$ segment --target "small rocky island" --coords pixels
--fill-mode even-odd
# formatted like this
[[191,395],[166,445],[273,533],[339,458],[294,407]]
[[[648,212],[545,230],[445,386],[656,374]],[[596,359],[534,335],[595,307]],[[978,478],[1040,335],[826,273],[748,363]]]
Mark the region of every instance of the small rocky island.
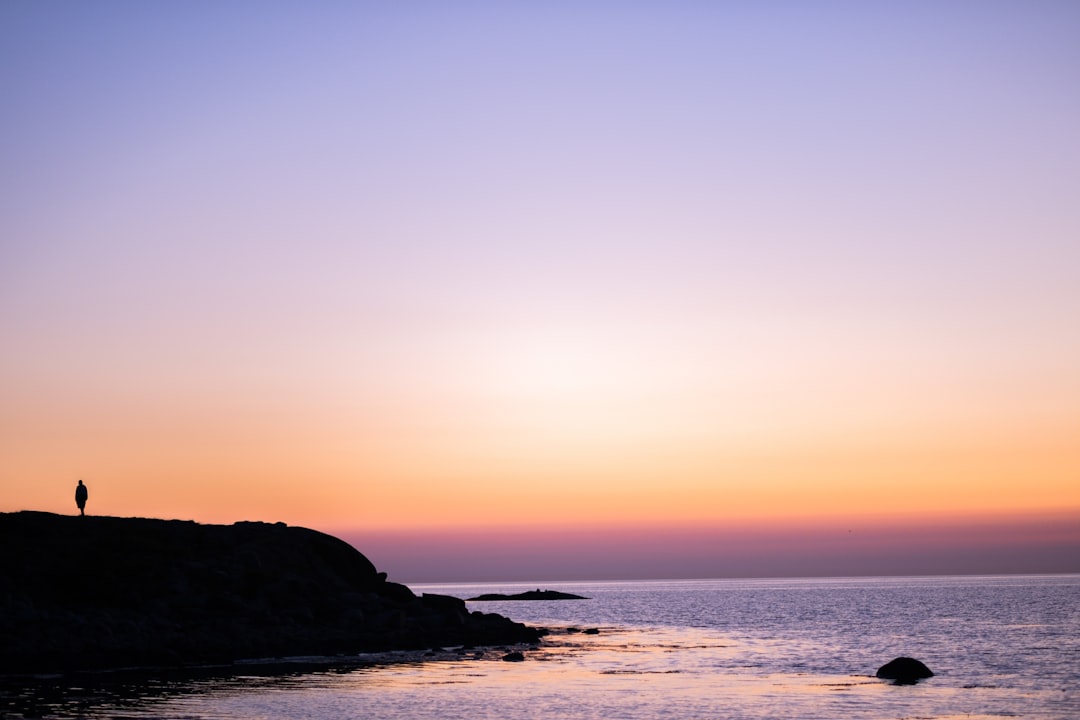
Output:
[[231,662],[251,658],[346,655],[377,651],[537,642],[542,632],[496,614],[469,612],[463,600],[443,595],[415,595],[408,587],[388,581],[363,554],[341,540],[306,528],[243,521],[230,526],[141,518],[83,517],[24,511],[0,515],[0,674]]
[[544,600],[584,600],[589,598],[578,595],[550,590],[538,590],[524,592],[515,594],[506,594],[490,593],[467,599],[470,601],[521,601]]

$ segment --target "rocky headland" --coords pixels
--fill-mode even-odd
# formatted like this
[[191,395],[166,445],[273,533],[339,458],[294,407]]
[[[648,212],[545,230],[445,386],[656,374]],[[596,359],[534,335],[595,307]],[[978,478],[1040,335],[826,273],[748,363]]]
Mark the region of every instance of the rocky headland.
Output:
[[391,582],[365,556],[340,539],[308,529],[277,524],[243,522],[227,526],[175,520],[64,516],[39,512],[0,513],[0,673],[22,673],[227,662],[251,658],[346,655],[377,651],[537,642],[542,632],[495,614],[468,611],[464,601],[454,597],[426,594],[417,597],[407,586]]

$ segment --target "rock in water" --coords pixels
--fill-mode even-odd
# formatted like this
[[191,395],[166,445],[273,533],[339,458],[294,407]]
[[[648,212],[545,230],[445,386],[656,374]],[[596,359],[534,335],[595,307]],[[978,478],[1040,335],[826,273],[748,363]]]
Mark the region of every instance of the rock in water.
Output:
[[924,664],[919,660],[907,657],[898,657],[882,666],[877,670],[876,677],[895,681],[898,684],[913,684],[922,679],[933,677],[934,673]]

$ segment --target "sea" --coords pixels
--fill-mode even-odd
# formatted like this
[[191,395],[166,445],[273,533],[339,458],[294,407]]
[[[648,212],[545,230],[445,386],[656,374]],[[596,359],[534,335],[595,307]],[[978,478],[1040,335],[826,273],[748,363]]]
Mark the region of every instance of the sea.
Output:
[[[433,720],[739,718],[874,719],[934,720],[1007,718],[1080,719],[1080,575],[1045,576],[907,577],[410,585],[414,591],[462,597],[550,588],[587,597],[583,600],[469,602],[470,609],[498,613],[551,630],[539,645],[495,648],[433,648],[425,651],[336,658],[291,658],[287,663],[261,661],[181,673],[151,671],[98,673],[69,678],[23,678],[0,685],[1,717],[340,720],[347,718]],[[878,667],[900,655],[922,660],[936,675],[913,685],[899,685],[874,677]],[[503,660],[517,650],[523,661]]]

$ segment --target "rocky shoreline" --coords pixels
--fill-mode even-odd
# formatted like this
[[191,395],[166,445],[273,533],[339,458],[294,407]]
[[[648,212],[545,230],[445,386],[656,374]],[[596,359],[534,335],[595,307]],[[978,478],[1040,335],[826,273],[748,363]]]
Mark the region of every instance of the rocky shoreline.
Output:
[[27,511],[0,515],[0,674],[58,672],[140,666],[174,666],[296,656],[329,656],[454,646],[473,647],[537,642],[543,632],[493,613],[469,612],[463,600],[443,595],[416,595],[404,585],[391,582],[365,556],[340,539],[308,529],[277,524],[243,522],[228,526],[141,518],[81,517]]

